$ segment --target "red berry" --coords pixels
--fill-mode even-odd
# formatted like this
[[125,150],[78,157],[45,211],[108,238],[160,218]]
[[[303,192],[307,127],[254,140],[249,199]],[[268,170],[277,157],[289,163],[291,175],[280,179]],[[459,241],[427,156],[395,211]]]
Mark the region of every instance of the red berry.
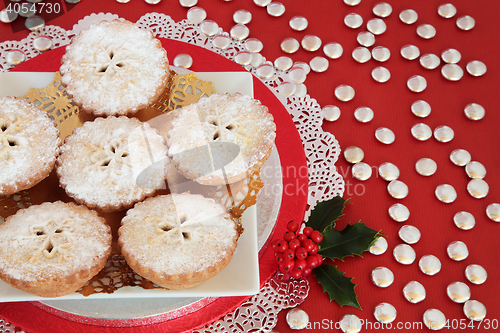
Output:
[[304,260],[299,259],[295,259],[294,262],[295,262],[295,266],[294,269],[301,271],[307,268],[307,262]]
[[303,242],[302,243],[302,247],[305,248],[308,253],[310,253],[314,246],[315,245],[317,245],[310,239],[308,239]]
[[315,256],[317,259],[319,263],[317,267],[321,265],[323,262],[323,257],[319,254],[317,253],[312,255]]
[[285,241],[289,242],[291,240],[296,238],[297,237],[295,233],[291,231],[289,231],[285,233],[283,238],[284,238]]
[[292,250],[292,249],[288,249],[284,252],[283,253],[283,257],[285,261],[290,261],[294,259],[295,257],[295,251]]
[[312,249],[310,250],[312,251],[308,251],[310,255],[311,254],[316,254],[318,252],[319,248],[318,244],[314,244]]
[[297,239],[293,239],[288,243],[288,247],[293,250],[295,251],[295,250],[301,246],[301,242]]
[[302,276],[305,277],[311,274],[312,270],[312,269],[308,267],[306,268],[302,271]]
[[283,252],[287,250],[289,248],[288,244],[289,243],[284,240],[279,240],[276,245],[278,253],[279,252]]
[[296,232],[299,228],[299,223],[295,221],[291,220],[293,221],[288,222],[287,227],[288,230],[294,232]]
[[297,259],[303,260],[307,258],[308,254],[307,250],[305,248],[301,247],[300,247],[296,249],[296,251],[295,255]]
[[310,236],[313,241],[317,243],[320,243],[323,239],[323,234],[317,230],[314,230]]
[[311,255],[306,258],[307,266],[312,269],[313,269],[319,266],[321,262],[320,263],[318,259],[315,255]]
[[303,234],[299,234],[297,237],[297,239],[299,239],[301,243],[307,240],[308,238],[307,236]]
[[275,254],[275,258],[278,264],[282,264],[280,263],[284,262],[283,254],[278,252],[276,253]]
[[295,265],[295,263],[292,259],[291,261],[284,261],[280,266],[280,270],[285,273],[285,272],[288,273],[293,269]]
[[292,277],[296,279],[298,279],[302,276],[302,272],[301,271],[294,268],[295,269],[293,269],[287,274],[289,274],[291,278]]
[[277,252],[277,244],[279,241],[279,239],[276,239],[272,241],[271,244],[272,249],[276,252]]
[[305,227],[302,232],[302,233],[308,237],[310,237],[314,230],[312,227]]

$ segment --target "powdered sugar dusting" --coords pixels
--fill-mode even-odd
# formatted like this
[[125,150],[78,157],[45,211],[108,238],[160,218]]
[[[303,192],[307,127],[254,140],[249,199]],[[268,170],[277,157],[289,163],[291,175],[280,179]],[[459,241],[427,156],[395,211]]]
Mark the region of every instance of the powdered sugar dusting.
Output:
[[[69,195],[84,202],[91,207],[98,207],[102,209],[109,207],[127,207],[153,193],[164,185],[165,173],[169,165],[166,146],[162,137],[146,123],[141,122],[135,118],[119,117],[109,117],[107,118],[97,118],[92,122],[87,122],[67,138],[58,161],[58,172],[61,184]],[[154,169],[147,169],[155,163]]]
[[63,84],[66,88],[67,93],[71,95],[76,104],[81,105],[84,110],[90,111],[97,115],[121,115],[134,112],[149,105],[161,93],[169,76],[167,55],[159,40],[155,39],[151,32],[138,28],[128,21],[114,20],[110,22],[104,21],[80,32],[67,47],[60,69]]
[[11,194],[35,185],[49,174],[53,167],[58,154],[60,145],[59,132],[56,128],[54,122],[40,109],[24,100],[17,100],[12,97],[0,98],[0,194]]
[[12,278],[25,281],[38,281],[58,279],[62,281],[74,274],[87,269],[107,256],[110,250],[111,242],[110,229],[97,214],[83,206],[58,202],[53,203],[46,203],[21,210],[0,225],[0,271]]
[[228,164],[223,167],[230,182],[241,180],[246,177],[246,171],[255,165],[268,154],[274,143],[276,126],[268,109],[257,100],[241,94],[223,94],[202,98],[197,102],[181,109],[178,116],[172,123],[172,127],[168,134],[167,143],[169,147],[169,155],[180,171],[187,177],[203,184],[210,183],[213,178],[220,184],[224,184],[222,171],[218,170],[207,175],[204,157],[197,153],[194,148],[205,146],[215,143],[220,144],[217,149],[210,149],[210,158],[213,165],[218,160],[227,160],[229,155],[233,153],[232,149],[224,147],[223,142],[232,143],[239,147],[239,154]]
[[189,273],[202,271],[219,262],[232,253],[236,236],[236,225],[222,205],[218,204],[212,199],[188,193],[151,197],[127,212],[127,216],[122,221],[122,226],[119,231],[121,243],[124,251],[132,255],[141,265],[159,273],[163,272],[168,275]]

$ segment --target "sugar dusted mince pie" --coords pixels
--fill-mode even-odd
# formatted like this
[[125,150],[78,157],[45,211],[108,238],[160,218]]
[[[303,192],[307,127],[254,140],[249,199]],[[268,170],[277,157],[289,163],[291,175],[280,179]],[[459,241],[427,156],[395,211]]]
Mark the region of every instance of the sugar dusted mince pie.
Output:
[[166,195],[149,198],[143,202],[136,204],[134,208],[128,211],[119,230],[119,245],[128,264],[135,272],[160,286],[171,289],[180,289],[192,287],[218,274],[230,261],[236,248],[239,233],[236,225],[224,206],[217,203],[212,199],[197,195],[184,193]]
[[42,297],[57,297],[76,291],[103,268],[111,251],[111,231],[105,220],[87,207],[58,201],[54,203],[45,203],[20,210],[16,214],[9,217],[0,226],[0,279],[14,287]]
[[60,186],[64,188],[67,194],[81,204],[104,211],[116,211],[129,208],[135,203],[153,194],[165,185],[165,179],[169,164],[164,138],[148,125],[133,117],[112,117],[98,118],[91,122],[87,122],[81,127],[74,130],[73,134],[67,137],[57,161],[57,173],[59,177]]
[[122,115],[132,114],[148,106],[158,98],[164,89],[170,76],[167,54],[159,40],[155,38],[151,32],[137,27],[128,21],[113,20],[109,22],[103,21],[80,32],[66,48],[66,52],[62,59],[60,70],[62,77],[62,84],[66,87],[66,91],[73,99],[76,105],[97,116]]
[[49,118],[46,112],[42,111],[35,105],[31,104],[24,100],[17,100],[12,97],[0,98],[0,195],[7,195],[30,188],[38,183],[49,175],[55,164],[61,142],[59,138],[59,132],[56,128],[54,121]]
[[169,156],[179,172],[186,177],[204,185],[223,185],[227,183],[233,183],[245,179],[250,169],[260,168],[270,155],[273,147],[276,135],[276,126],[271,115],[266,107],[259,101],[248,96],[237,93],[231,94],[211,95],[181,109],[178,115],[172,123],[172,127],[168,133],[167,144],[169,148]]

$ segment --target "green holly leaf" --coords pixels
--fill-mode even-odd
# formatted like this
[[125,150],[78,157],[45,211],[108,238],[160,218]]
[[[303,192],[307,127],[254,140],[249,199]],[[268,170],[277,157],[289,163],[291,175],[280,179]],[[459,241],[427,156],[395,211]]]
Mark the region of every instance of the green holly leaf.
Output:
[[343,216],[342,212],[348,199],[345,200],[339,196],[337,196],[332,199],[318,203],[315,208],[311,212],[311,214],[307,223],[307,226],[311,227],[322,232],[329,226],[335,227],[335,221],[337,221],[339,217]]
[[351,282],[352,278],[345,277],[343,272],[339,271],[335,266],[324,264],[312,270],[318,281],[322,286],[324,291],[328,293],[330,301],[334,300],[342,307],[345,305],[354,307],[361,309],[357,299],[357,296],[354,290],[356,285]]
[[347,256],[352,256],[357,255],[362,257],[362,252],[369,250],[369,248],[379,235],[379,232],[367,227],[364,223],[358,222],[353,225],[348,225],[341,231],[334,230],[332,226],[326,228],[323,233],[323,241],[319,244],[321,249],[317,252],[333,260],[338,259],[342,260]]

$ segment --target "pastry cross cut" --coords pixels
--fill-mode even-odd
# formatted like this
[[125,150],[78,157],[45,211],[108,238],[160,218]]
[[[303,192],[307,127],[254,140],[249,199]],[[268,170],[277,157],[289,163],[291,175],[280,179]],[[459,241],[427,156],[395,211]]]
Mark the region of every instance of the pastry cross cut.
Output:
[[31,240],[40,244],[35,252],[30,257],[30,262],[37,260],[42,254],[45,259],[51,259],[59,254],[58,262],[65,260],[71,254],[66,251],[72,244],[71,237],[72,232],[74,231],[73,220],[66,220],[59,222],[52,220],[45,224],[36,225],[30,226],[29,231],[30,235],[21,237],[17,240]]
[[150,242],[156,242],[164,239],[165,241],[173,244],[177,243],[177,247],[181,247],[186,242],[191,242],[200,236],[196,233],[201,227],[198,222],[198,216],[190,217],[182,213],[180,216],[172,216],[166,219],[160,221],[155,217],[147,217],[155,222],[155,229],[157,237],[150,239]]
[[0,159],[6,158],[7,160],[10,156],[10,148],[19,145],[18,141],[14,136],[21,131],[21,125],[25,122],[21,119],[17,119],[13,122],[3,118],[0,118]]
[[108,175],[113,173],[119,175],[122,173],[122,168],[125,167],[132,168],[129,157],[129,153],[126,145],[116,140],[110,141],[112,142],[103,141],[97,149],[90,155],[90,159],[92,163],[92,167],[95,167],[100,170],[108,173]]
[[129,62],[134,61],[126,51],[121,48],[112,48],[104,52],[104,55],[99,55],[97,60],[98,61],[89,65],[94,68],[94,73],[104,75],[114,75],[120,70],[127,66]]
[[208,135],[207,136],[208,141],[217,141],[219,140],[232,142],[231,138],[238,132],[239,122],[238,124],[239,117],[235,118],[226,117],[220,116],[209,115],[206,120],[205,131]]

